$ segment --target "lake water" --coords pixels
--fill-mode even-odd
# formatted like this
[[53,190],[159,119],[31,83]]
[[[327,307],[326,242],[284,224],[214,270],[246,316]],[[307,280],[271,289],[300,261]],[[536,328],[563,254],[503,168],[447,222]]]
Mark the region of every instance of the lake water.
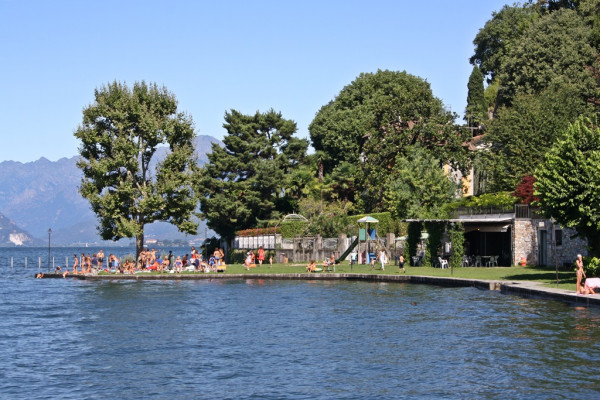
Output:
[[596,399],[600,391],[600,309],[577,307],[552,301],[525,299],[472,288],[441,288],[425,285],[349,282],[242,280],[88,282],[70,279],[33,280],[37,268],[6,265],[10,255],[26,249],[0,249],[0,360],[0,398],[48,399],[115,398],[186,399],[192,398],[267,399],[366,399],[438,398],[455,399]]

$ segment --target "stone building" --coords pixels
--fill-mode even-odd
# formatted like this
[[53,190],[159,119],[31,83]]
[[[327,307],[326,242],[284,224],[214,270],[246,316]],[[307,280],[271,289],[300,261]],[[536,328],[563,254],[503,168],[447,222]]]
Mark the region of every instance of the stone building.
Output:
[[499,256],[499,265],[518,265],[524,259],[527,265],[556,265],[560,266],[573,263],[578,253],[587,255],[587,240],[574,237],[576,233],[573,229],[564,228],[552,221],[544,218],[536,213],[536,208],[528,205],[517,204],[511,209],[471,209],[459,210],[457,217],[448,221],[455,222],[462,222],[465,228],[465,239],[467,243],[466,253],[470,255],[478,254],[484,257]]

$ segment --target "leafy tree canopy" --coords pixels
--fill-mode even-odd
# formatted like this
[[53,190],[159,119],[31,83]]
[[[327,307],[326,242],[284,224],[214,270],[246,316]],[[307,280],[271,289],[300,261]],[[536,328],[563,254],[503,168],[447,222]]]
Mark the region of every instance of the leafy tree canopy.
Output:
[[576,89],[582,99],[586,100],[593,95],[592,89],[595,83],[588,69],[596,61],[597,51],[590,45],[591,30],[582,17],[572,10],[564,9],[543,16],[535,21],[508,50],[502,60],[499,77],[501,84],[499,95],[500,104],[511,104],[516,95],[520,93],[529,94],[536,94],[551,86],[569,86]]
[[379,71],[375,73],[364,73],[342,90],[335,100],[321,108],[310,125],[309,129],[314,148],[324,153],[325,172],[329,173],[343,161],[358,166],[354,190],[361,195],[357,200],[363,210],[369,212],[383,208],[383,184],[392,169],[398,154],[406,155],[411,147],[418,144],[432,153],[434,157],[458,169],[466,170],[469,163],[467,151],[463,146],[468,134],[453,123],[457,115],[445,110],[441,101],[432,95],[430,86],[426,81],[405,72]]
[[493,12],[492,17],[478,33],[473,42],[475,46],[475,50],[474,55],[470,58],[470,62],[479,66],[484,76],[489,76],[489,81],[493,81],[499,71],[508,50],[524,33],[538,16],[534,9],[527,5],[523,6],[510,6],[506,5],[498,12]]
[[587,238],[590,252],[594,256],[600,255],[600,173],[600,128],[589,119],[581,118],[567,128],[565,133],[552,147],[546,155],[544,161],[535,172],[535,194],[539,199],[539,204],[544,215],[549,218],[554,218],[559,224],[576,229],[580,235]]
[[398,156],[389,181],[386,192],[386,202],[393,216],[399,218],[439,218],[444,216],[444,206],[455,198],[458,186],[445,175],[438,160],[433,157],[430,153],[416,146],[408,156]]
[[225,127],[227,134],[223,141],[224,148],[214,144],[208,157],[209,161],[201,170],[201,176],[198,182],[198,191],[203,194],[200,200],[200,209],[207,222],[208,226],[223,237],[230,239],[236,230],[250,228],[259,220],[267,220],[275,218],[277,213],[291,212],[289,200],[284,193],[291,172],[305,161],[308,144],[307,140],[294,137],[297,127],[294,121],[283,118],[281,114],[271,109],[265,113],[257,112],[253,115],[246,115],[234,110],[225,113]]
[[[80,159],[77,164],[84,174],[79,191],[90,203],[99,220],[99,233],[104,240],[116,240],[127,237],[135,237],[138,254],[143,245],[144,225],[156,221],[170,222],[186,233],[196,233],[197,223],[194,217],[196,198],[192,183],[196,168],[193,141],[195,135],[191,118],[177,111],[176,97],[165,88],[143,82],[136,82],[132,88],[117,81],[94,91],[95,102],[83,110],[83,121],[74,134],[80,141]],[[168,145],[168,151],[163,160],[158,160],[157,153],[160,147]]]
[[491,126],[485,139],[489,146],[480,154],[483,160],[480,165],[490,181],[486,186],[487,191],[513,191],[523,176],[531,175],[542,160],[545,153],[571,122],[575,121],[578,116],[591,111],[588,105],[578,96],[575,89],[567,87],[547,89],[538,95],[528,94],[518,95],[511,107],[504,107],[499,110],[496,118],[492,121]]

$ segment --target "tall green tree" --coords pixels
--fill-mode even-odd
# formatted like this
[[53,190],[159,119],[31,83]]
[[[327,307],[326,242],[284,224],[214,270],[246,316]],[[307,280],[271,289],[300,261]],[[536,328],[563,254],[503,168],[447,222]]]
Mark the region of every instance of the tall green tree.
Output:
[[513,45],[539,16],[535,9],[526,4],[523,6],[504,6],[500,11],[492,13],[492,18],[480,29],[473,42],[475,46],[475,50],[474,54],[470,59],[471,63],[479,66],[484,76],[488,76],[490,82],[494,80],[499,71],[507,52]]
[[335,167],[345,161],[357,166],[355,196],[362,210],[369,212],[381,210],[383,206],[384,183],[392,168],[398,154],[406,155],[410,148],[417,144],[431,152],[435,158],[458,169],[467,170],[469,163],[469,156],[463,144],[468,136],[466,131],[462,130],[454,124],[456,115],[444,109],[442,102],[433,95],[429,83],[422,79],[404,72],[380,71],[362,74],[344,88],[334,100],[321,108],[309,127],[310,134],[314,149],[325,152],[325,173],[331,173]]
[[487,145],[480,155],[482,159],[480,165],[482,171],[489,181],[485,186],[486,191],[513,191],[522,178],[527,175],[532,175],[535,169],[543,159],[544,154],[557,139],[568,125],[576,120],[579,115],[592,112],[588,104],[579,96],[576,88],[567,87],[545,89],[541,94],[522,94],[517,96],[510,107],[503,107],[497,112],[497,116],[492,122],[485,139]]
[[499,104],[510,105],[517,94],[537,94],[549,87],[556,86],[568,86],[576,89],[580,97],[585,100],[592,96],[595,83],[588,69],[596,62],[597,50],[590,44],[592,30],[577,12],[569,9],[563,9],[547,14],[533,22],[529,29],[510,47],[502,61],[499,77],[501,84],[499,91]]
[[484,78],[478,66],[474,65],[472,72],[469,78],[468,85],[467,104],[465,112],[465,119],[469,127],[480,127],[487,119],[488,107],[484,93]]
[[[135,237],[137,254],[142,250],[144,239],[144,226],[155,221],[165,221],[173,224],[182,232],[195,233],[198,225],[193,213],[197,203],[192,184],[196,171],[196,160],[193,143],[195,135],[192,118],[178,111],[176,97],[165,88],[143,82],[136,82],[132,88],[117,81],[95,90],[93,103],[83,110],[83,121],[74,134],[80,142],[79,152],[81,157],[77,164],[84,174],[79,191],[90,203],[99,220],[98,230],[102,239],[111,240]],[[168,151],[164,159],[158,160],[158,148],[168,146]]]
[[294,137],[297,127],[294,121],[283,118],[281,114],[271,109],[265,113],[257,112],[253,115],[246,115],[234,110],[225,113],[224,128],[228,131],[223,141],[224,147],[214,144],[211,153],[207,155],[209,162],[202,168],[197,188],[200,194],[200,210],[209,227],[228,240],[232,238],[236,230],[249,228],[255,225],[257,221],[273,219],[278,213],[291,212],[289,198],[286,197],[285,187],[291,172],[305,160],[308,141]]
[[440,218],[445,216],[443,206],[454,199],[458,189],[458,185],[452,181],[444,174],[439,161],[428,152],[416,146],[408,156],[399,155],[386,186],[386,202],[388,209],[394,217],[402,219],[409,218]]
[[579,235],[587,238],[590,252],[592,256],[600,256],[600,173],[600,129],[597,124],[586,118],[581,118],[567,128],[564,134],[552,147],[546,155],[544,161],[535,172],[535,194],[539,199],[539,203],[543,214],[549,218],[553,218],[561,225],[576,229]]

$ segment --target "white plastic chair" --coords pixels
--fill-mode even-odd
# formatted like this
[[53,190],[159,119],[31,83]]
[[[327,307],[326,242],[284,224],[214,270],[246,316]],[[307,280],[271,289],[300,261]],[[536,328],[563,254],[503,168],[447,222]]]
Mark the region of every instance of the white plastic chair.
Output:
[[448,268],[449,266],[448,261],[440,257],[438,257],[438,260],[440,264],[441,268],[441,269]]
[[475,260],[474,266],[477,267],[477,266],[482,267],[482,263],[481,256],[477,256],[476,255]]
[[470,258],[467,256],[463,256],[462,265],[462,267],[469,267],[471,262]]
[[491,256],[490,259],[491,260],[487,263],[489,267],[496,266],[498,266],[498,260],[499,256]]

